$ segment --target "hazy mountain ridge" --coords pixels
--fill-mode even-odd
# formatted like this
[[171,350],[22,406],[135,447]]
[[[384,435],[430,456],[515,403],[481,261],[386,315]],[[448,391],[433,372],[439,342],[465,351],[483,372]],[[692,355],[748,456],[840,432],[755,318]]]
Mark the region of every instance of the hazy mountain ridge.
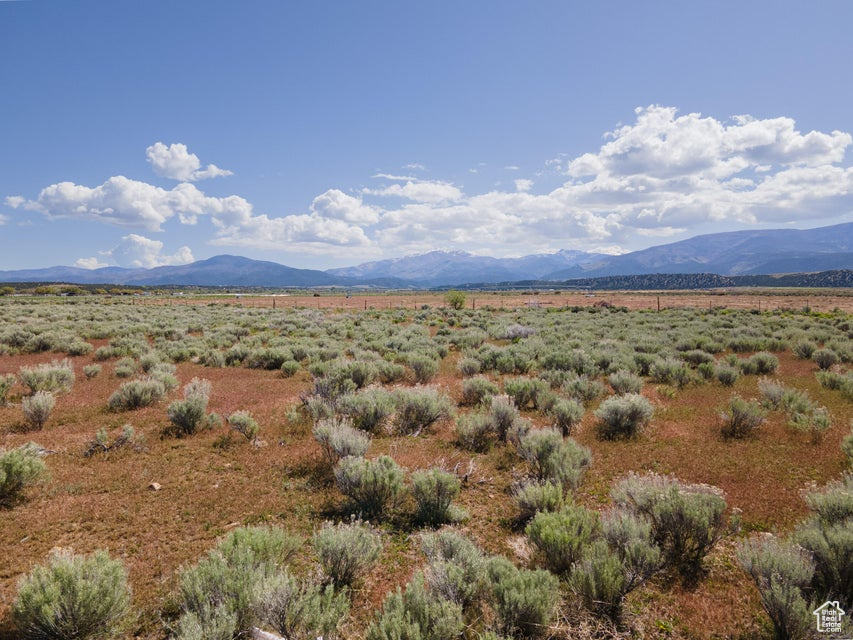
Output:
[[549,254],[533,254],[515,258],[497,258],[458,251],[437,251],[324,271],[296,268],[269,261],[261,261],[239,256],[221,255],[185,265],[156,267],[151,269],[110,267],[91,270],[67,266],[0,272],[0,282],[58,282],[86,284],[308,287],[337,286],[341,287],[372,286],[380,288],[430,288],[475,283],[484,286],[510,282],[557,282],[575,279],[654,274],[709,274],[733,276],[853,270],[853,222],[808,230],[741,231],[704,235],[619,256],[564,250]]

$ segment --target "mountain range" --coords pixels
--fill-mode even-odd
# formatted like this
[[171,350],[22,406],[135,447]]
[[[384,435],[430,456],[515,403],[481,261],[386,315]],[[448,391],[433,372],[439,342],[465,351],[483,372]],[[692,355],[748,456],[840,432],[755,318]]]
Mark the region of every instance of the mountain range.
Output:
[[262,261],[236,256],[222,255],[180,266],[162,266],[149,269],[108,267],[91,270],[67,266],[0,272],[0,282],[58,282],[82,284],[241,286],[275,287],[366,286],[381,288],[426,288],[475,283],[487,284],[520,281],[559,281],[583,278],[653,274],[688,274],[709,273],[727,276],[811,272],[853,268],[853,222],[807,230],[786,229],[731,232],[701,235],[689,239],[616,256],[567,250],[546,254],[534,254],[516,258],[497,258],[458,251],[438,251],[323,271],[295,268],[268,261]]

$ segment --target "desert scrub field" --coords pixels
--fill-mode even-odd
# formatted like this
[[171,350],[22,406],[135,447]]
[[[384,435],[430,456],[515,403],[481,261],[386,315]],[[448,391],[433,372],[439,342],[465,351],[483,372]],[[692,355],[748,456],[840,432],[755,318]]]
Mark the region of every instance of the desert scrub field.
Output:
[[[126,299],[10,299],[0,304],[0,638],[243,638],[255,627],[290,638],[742,638],[809,637],[811,609],[831,598],[850,611],[853,516],[853,463],[853,318],[846,312],[669,309],[637,311],[616,307],[490,308],[330,309],[247,307],[228,304],[136,304]],[[74,632],[69,615],[99,622]]]

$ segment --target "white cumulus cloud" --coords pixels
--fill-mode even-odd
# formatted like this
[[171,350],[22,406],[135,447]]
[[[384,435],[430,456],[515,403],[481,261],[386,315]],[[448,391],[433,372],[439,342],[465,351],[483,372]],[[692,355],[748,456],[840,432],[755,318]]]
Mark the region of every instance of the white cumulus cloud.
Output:
[[163,254],[164,243],[136,234],[130,234],[121,238],[119,244],[110,250],[99,253],[110,262],[102,262],[98,257],[82,258],[76,261],[76,265],[83,268],[92,269],[108,266],[114,264],[121,267],[134,268],[151,268],[160,266],[179,265],[187,264],[195,261],[192,252],[188,246],[181,246],[173,255]]
[[233,175],[231,171],[222,169],[211,163],[202,170],[200,160],[197,155],[189,152],[187,146],[181,143],[174,143],[168,146],[161,142],[157,142],[146,149],[146,157],[155,173],[159,176],[181,181],[196,181],[216,177]]

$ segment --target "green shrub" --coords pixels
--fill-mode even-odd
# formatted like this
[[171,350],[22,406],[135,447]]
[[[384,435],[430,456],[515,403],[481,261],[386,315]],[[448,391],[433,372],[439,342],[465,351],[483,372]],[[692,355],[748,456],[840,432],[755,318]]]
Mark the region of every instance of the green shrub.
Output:
[[728,365],[722,364],[715,367],[715,378],[724,386],[729,387],[733,386],[740,376],[740,373],[738,369]]
[[545,401],[551,396],[550,385],[543,380],[535,378],[521,377],[507,378],[504,382],[504,390],[506,394],[512,398],[516,406],[520,409],[524,409],[530,406],[534,409],[542,408]]
[[804,340],[795,343],[792,349],[792,351],[797,358],[802,359],[811,359],[813,355],[818,348],[816,344],[810,341]]
[[485,452],[491,447],[492,442],[496,435],[493,426],[490,416],[484,413],[471,413],[457,417],[456,424],[456,433],[458,445],[463,448],[471,451],[480,452]]
[[842,451],[846,457],[848,467],[853,468],[853,430],[851,430],[851,433],[844,437],[842,441],[841,446]]
[[480,362],[476,358],[470,357],[465,357],[460,359],[457,368],[463,376],[472,376],[477,374],[480,372],[481,368]]
[[452,530],[444,530],[436,533],[424,534],[421,538],[421,547],[427,558],[428,564],[425,575],[426,582],[431,593],[444,600],[452,602],[460,606],[464,612],[474,610],[475,615],[480,613],[474,608],[481,598],[486,587],[485,558],[479,548],[466,537]]
[[547,571],[517,569],[507,558],[495,557],[488,560],[486,569],[489,580],[493,605],[501,631],[510,637],[526,639],[539,637],[545,635],[554,617],[559,599],[559,580]]
[[234,530],[193,567],[181,570],[179,580],[181,618],[178,626],[191,637],[189,630],[201,630],[201,637],[208,638],[230,630],[231,635],[219,636],[226,639],[247,637],[258,618],[258,598],[263,586],[279,573],[279,564],[287,560],[302,543],[299,539],[275,527],[243,527]]
[[511,398],[505,395],[498,395],[491,398],[488,414],[493,429],[499,440],[506,441],[513,426],[519,418],[519,412]]
[[841,523],[853,518],[853,472],[844,472],[840,480],[828,483],[824,488],[811,491],[805,494],[805,500],[808,506],[821,522],[828,525]]
[[20,638],[27,640],[81,640],[116,637],[121,625],[129,610],[130,596],[126,570],[120,561],[110,559],[106,551],[97,551],[89,556],[75,555],[67,551],[60,551],[50,556],[46,565],[38,566],[20,580],[16,599],[12,608],[12,615]]
[[579,376],[568,379],[561,388],[566,395],[579,401],[585,406],[606,394],[606,390],[603,384],[586,376]]
[[40,447],[31,442],[17,448],[6,451],[0,451],[0,506],[9,507],[19,500],[24,489],[38,481],[46,473],[46,466],[39,455]]
[[834,365],[838,363],[840,359],[837,353],[831,349],[825,348],[816,350],[812,355],[811,358],[818,366],[823,371],[829,370]]
[[4,406],[7,401],[7,397],[8,393],[15,384],[17,380],[16,376],[13,374],[7,374],[5,375],[0,375],[0,406]]
[[377,559],[382,549],[382,544],[379,533],[374,529],[360,521],[353,521],[349,523],[340,523],[336,525],[327,522],[313,537],[312,544],[325,574],[336,588],[351,586]]
[[591,460],[591,452],[586,448],[581,446],[570,438],[564,441],[560,432],[554,429],[533,429],[520,438],[518,444],[519,455],[529,464],[535,476],[542,481],[548,480],[561,486],[564,491],[577,488],[584,472]]
[[594,413],[598,421],[597,431],[600,438],[607,439],[634,438],[647,425],[653,413],[653,409],[650,403],[642,396],[638,394],[627,394],[620,396],[607,398]]
[[114,366],[114,375],[119,378],[128,378],[133,376],[137,372],[138,366],[137,362],[133,358],[128,357],[118,360]]
[[271,628],[285,638],[324,638],[333,639],[338,637],[338,630],[350,609],[349,597],[346,591],[336,591],[333,585],[324,586],[301,582],[284,569],[263,581],[254,609],[261,625]]
[[280,369],[283,377],[288,378],[293,376],[299,371],[301,367],[300,363],[294,360],[286,360],[281,364]]
[[377,618],[369,627],[366,634],[366,640],[456,640],[464,628],[461,605],[440,598],[426,589],[423,574],[417,573],[407,585],[404,592],[398,587],[396,592],[388,594]]
[[136,409],[151,405],[163,398],[166,392],[163,382],[152,378],[133,380],[123,383],[119,389],[111,395],[108,401],[108,408],[113,411],[124,411]]
[[660,548],[666,563],[674,568],[688,581],[695,579],[701,571],[704,556],[730,531],[725,516],[726,502],[720,489],[708,485],[686,484],[674,478],[655,474],[640,476],[632,473],[616,484],[611,493],[616,504],[639,517],[646,518],[651,525],[652,539]]
[[338,398],[337,408],[340,413],[350,418],[354,428],[371,433],[376,433],[380,431],[388,418],[393,414],[395,407],[394,397],[388,392],[381,388],[369,388],[359,393]]
[[402,380],[405,374],[405,366],[396,363],[385,361],[383,361],[377,364],[377,370],[380,380],[384,384],[390,384]]
[[608,381],[615,394],[622,395],[628,393],[639,394],[643,386],[643,382],[640,377],[628,371],[620,370],[613,373],[608,376]]
[[416,471],[411,474],[411,486],[410,491],[416,503],[415,518],[418,522],[434,526],[458,519],[459,515],[452,506],[452,502],[460,493],[461,481],[453,474],[438,468]]
[[810,612],[813,608],[803,595],[808,588],[814,573],[814,565],[807,551],[795,545],[784,543],[768,534],[742,542],[737,549],[737,559],[740,565],[750,576],[758,588],[762,605],[771,620],[776,638],[798,640],[810,637],[811,617]]
[[128,445],[137,448],[141,447],[143,440],[142,435],[137,435],[131,424],[125,424],[122,428],[121,432],[111,443],[106,429],[102,428],[97,431],[94,439],[90,441],[86,449],[83,453],[84,457],[90,457],[98,453],[105,453],[118,450]]
[[38,430],[42,429],[50,416],[55,406],[55,399],[52,393],[48,391],[37,391],[33,395],[22,398],[22,409],[25,421],[29,429]]
[[395,391],[396,416],[395,425],[396,432],[401,435],[417,435],[439,420],[449,418],[452,413],[452,403],[447,397],[431,387],[408,389],[399,389]]
[[537,513],[526,528],[525,533],[547,569],[557,574],[567,576],[571,573],[573,565],[583,557],[585,550],[601,534],[601,521],[598,513],[574,504],[568,504],[558,511]]
[[436,360],[428,356],[419,354],[412,354],[406,359],[409,365],[412,369],[414,373],[416,382],[420,384],[426,383],[432,380],[438,372],[439,364]]
[[227,420],[230,427],[238,432],[249,442],[253,442],[257,437],[260,429],[259,425],[249,411],[241,410],[232,413]]
[[31,367],[25,366],[20,368],[18,375],[22,383],[29,389],[29,393],[33,394],[39,391],[58,392],[69,391],[73,385],[75,378],[73,366],[70,360],[66,359],[61,361],[53,361],[49,363],[44,363]]
[[173,401],[169,406],[167,410],[167,415],[172,427],[171,432],[176,436],[181,437],[195,434],[201,427],[204,423],[208,401],[205,396],[196,395],[180,400]]
[[565,436],[569,436],[574,428],[580,423],[583,417],[584,411],[583,405],[575,399],[567,399],[559,398],[554,403],[548,412],[548,416],[553,420],[555,427]]
[[340,459],[350,456],[361,457],[366,453],[371,441],[370,437],[363,432],[352,427],[351,422],[345,418],[330,418],[319,420],[313,428],[313,434],[316,441],[320,444],[324,457],[330,466],[334,466]]
[[574,567],[569,579],[572,590],[580,596],[586,608],[593,612],[607,616],[616,623],[620,622],[624,600],[628,593],[639,587],[660,567],[660,551],[648,540],[649,526],[632,517],[622,514],[611,523],[611,532],[586,547],[581,558]]
[[466,298],[463,292],[456,290],[450,290],[445,295],[445,301],[449,307],[455,310],[460,310],[464,307]]
[[764,422],[766,418],[766,412],[758,403],[745,400],[737,395],[733,395],[729,400],[728,406],[718,413],[721,423],[721,432],[724,438],[744,438],[753,434]]
[[470,377],[462,382],[462,398],[460,404],[465,405],[477,405],[486,402],[489,398],[498,394],[499,390],[498,386],[490,380],[484,376]]
[[773,354],[766,352],[758,352],[751,356],[742,366],[743,373],[748,374],[752,374],[765,375],[774,373],[778,367],[778,358]]
[[817,444],[821,442],[823,435],[831,426],[831,422],[828,410],[824,407],[816,407],[810,411],[801,413],[796,413],[789,419],[789,425],[796,430],[809,434],[812,443]]
[[98,364],[90,364],[88,365],[84,365],[83,370],[84,376],[88,379],[92,379],[96,377],[100,374],[102,370],[102,366]]
[[403,489],[403,471],[391,457],[383,455],[372,461],[354,457],[348,457],[340,460],[334,470],[336,482],[340,491],[350,499],[356,511],[367,517],[377,517],[382,516],[387,507],[393,503]]
[[561,484],[548,481],[526,482],[514,490],[513,494],[514,500],[519,510],[518,520],[525,523],[540,512],[552,512],[560,510],[564,503],[564,492]]
[[665,384],[673,384],[680,388],[687,386],[692,378],[691,372],[688,366],[682,361],[672,358],[660,359],[653,363],[650,369],[650,375],[654,382]]

